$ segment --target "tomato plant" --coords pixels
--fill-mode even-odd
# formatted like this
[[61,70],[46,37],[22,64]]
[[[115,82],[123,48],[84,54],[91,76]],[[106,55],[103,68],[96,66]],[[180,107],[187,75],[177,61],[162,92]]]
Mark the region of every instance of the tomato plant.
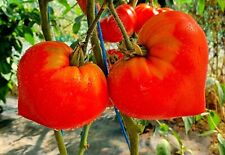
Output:
[[18,85],[19,97],[18,102],[19,114],[38,123],[54,129],[67,129],[81,126],[93,120],[105,109],[108,104],[108,100],[107,85],[105,77],[101,69],[95,64],[91,63],[87,63],[79,67],[77,66],[70,66],[69,58],[73,50],[64,43],[51,41],[47,42],[43,42],[35,45],[28,49],[19,63],[18,70]]
[[114,49],[111,49],[107,51],[108,57],[108,62],[110,65],[111,68],[111,65],[115,63],[119,60],[123,58],[124,58],[124,54],[122,53],[118,50]]
[[115,64],[112,68],[108,78],[109,89],[110,95],[114,102],[116,107],[123,113],[130,116],[142,119],[164,119],[174,117],[189,115],[194,115],[203,112],[205,109],[205,92],[204,94],[207,67],[208,61],[208,49],[205,34],[201,28],[192,17],[184,13],[176,11],[169,11],[153,17],[145,23],[139,34],[138,43],[147,49],[147,55],[142,57],[135,57],[128,60],[122,60]]
[[135,9],[135,11],[137,15],[137,23],[135,28],[135,32],[139,32],[139,31],[146,21],[148,20],[155,15],[158,14],[158,11],[154,8],[145,3],[141,3],[143,4],[139,4]]
[[[109,42],[118,42],[123,40],[123,36],[116,22],[113,17],[114,16],[111,16],[101,19],[100,23],[101,25],[104,41]],[[123,4],[116,8],[116,11],[126,30],[128,35],[130,36],[133,34],[136,23],[136,14],[134,8],[127,4]]]

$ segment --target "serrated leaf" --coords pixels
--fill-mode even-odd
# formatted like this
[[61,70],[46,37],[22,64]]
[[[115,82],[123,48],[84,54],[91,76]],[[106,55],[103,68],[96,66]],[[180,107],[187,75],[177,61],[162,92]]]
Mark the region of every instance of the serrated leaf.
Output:
[[188,134],[188,132],[192,127],[193,123],[194,125],[195,119],[194,117],[182,117],[184,123],[185,129],[185,133]]
[[198,0],[198,5],[197,3],[198,9],[197,7],[198,13],[198,14],[202,15],[204,11],[205,7],[205,0]]
[[222,11],[224,11],[225,7],[225,1],[223,0],[217,0],[217,2],[219,5]]
[[74,23],[73,26],[73,33],[76,34],[77,34],[80,29],[81,25],[81,23]]
[[157,144],[156,149],[156,155],[171,155],[171,148],[169,142],[165,139],[163,139]]
[[225,155],[225,140],[221,134],[219,134],[217,135],[218,143],[218,147],[220,155]]
[[208,118],[208,123],[210,130],[214,130],[220,122],[220,118],[218,114],[215,112],[210,112],[207,118]]

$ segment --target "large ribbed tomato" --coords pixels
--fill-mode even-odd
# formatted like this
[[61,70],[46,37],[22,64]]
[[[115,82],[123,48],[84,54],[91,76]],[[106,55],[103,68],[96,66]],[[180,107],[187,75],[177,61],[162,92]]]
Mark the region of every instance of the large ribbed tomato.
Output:
[[141,57],[135,57],[128,60],[120,60],[113,66],[109,74],[108,81],[110,95],[116,107],[123,113],[130,116],[142,119],[164,119],[173,117],[194,115],[205,111],[205,93],[204,93],[208,59],[208,54],[207,41],[204,32],[192,17],[184,13],[176,11],[170,11],[155,16],[148,20],[140,31],[139,34],[138,43],[146,47],[147,51],[147,56]]
[[157,12],[156,8],[154,8],[145,3],[141,3],[143,4],[139,4],[135,9],[135,10],[137,17],[137,23],[135,28],[135,32],[139,32],[139,31],[147,20],[148,20],[155,15],[158,14],[158,10]]
[[[100,20],[101,27],[104,41],[109,42],[118,42],[123,40],[123,36],[115,20],[112,15],[111,16],[104,18]],[[116,8],[116,11],[124,26],[128,35],[130,36],[133,34],[136,23],[136,15],[135,11],[133,7],[127,4],[123,4]]]
[[43,42],[35,45],[28,49],[20,61],[17,74],[19,87],[18,86],[19,94],[18,106],[19,114],[27,118],[50,128],[59,129],[67,129],[81,126],[91,121],[101,114],[108,104],[107,82],[103,73],[99,67],[92,63],[87,63],[80,67],[74,66],[70,66],[70,62],[69,57],[73,50],[65,44],[60,42],[55,42]]

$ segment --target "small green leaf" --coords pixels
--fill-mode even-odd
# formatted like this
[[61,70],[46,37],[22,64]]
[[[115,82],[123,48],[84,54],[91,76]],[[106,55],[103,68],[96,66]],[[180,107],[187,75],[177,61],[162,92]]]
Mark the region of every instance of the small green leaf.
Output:
[[159,132],[163,134],[167,134],[169,131],[169,126],[167,124],[163,123],[161,123],[159,127]]
[[204,11],[205,7],[205,0],[198,0],[198,5],[197,3],[198,8],[197,11],[198,9],[198,14],[202,15]]
[[225,155],[225,140],[221,134],[218,134],[217,136],[218,142],[218,146],[220,155]]
[[84,16],[85,15],[82,15],[78,16],[74,19],[75,23],[80,22],[81,22]]
[[76,34],[77,34],[80,29],[81,25],[80,21],[79,23],[74,23],[73,26],[73,33]]
[[224,11],[225,7],[225,1],[223,0],[217,0],[217,2],[219,5],[222,11]]
[[220,122],[220,118],[217,113],[213,112],[210,112],[208,116],[208,123],[210,130],[214,130]]
[[192,126],[195,122],[195,118],[193,117],[182,117],[184,123],[185,129],[185,133],[188,134],[188,132],[192,127]]
[[171,155],[171,147],[169,143],[166,139],[163,139],[157,144],[156,149],[156,155]]
[[30,44],[34,45],[35,41],[33,35],[29,33],[25,33],[24,35],[24,39],[30,43]]
[[59,3],[65,7],[66,7],[66,9],[70,7],[70,6],[67,1],[68,0],[58,0]]

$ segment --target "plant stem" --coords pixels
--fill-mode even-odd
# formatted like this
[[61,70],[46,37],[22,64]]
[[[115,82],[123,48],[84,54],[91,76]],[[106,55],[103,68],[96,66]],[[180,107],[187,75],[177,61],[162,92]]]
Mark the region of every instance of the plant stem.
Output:
[[138,155],[139,153],[139,134],[142,132],[140,128],[139,127],[132,118],[125,115],[121,113],[124,123],[126,127],[127,132],[129,137],[130,143],[130,154],[133,155]]
[[[104,71],[106,71],[106,68],[104,66],[104,62],[102,56],[102,52],[99,42],[97,33],[96,29],[94,29],[91,37],[91,42],[95,58],[97,65]],[[90,27],[93,22],[95,18],[95,1],[93,0],[87,0],[87,16],[88,26]]]
[[61,155],[67,155],[68,154],[66,148],[64,144],[64,142],[61,131],[54,130],[54,133],[57,143],[60,154]]
[[106,9],[106,2],[104,2],[101,7],[97,15],[94,20],[89,27],[88,32],[87,30],[87,35],[85,39],[84,52],[85,53],[86,53],[88,44],[88,42],[92,34],[96,27],[97,23],[105,9]]
[[[48,20],[48,12],[47,7],[48,9],[48,4],[49,0],[38,0],[39,2],[40,13],[41,19],[41,23],[42,31],[46,41],[50,41],[52,40],[50,28]],[[64,142],[61,131],[54,130],[54,133],[57,143],[60,154],[61,155],[66,155],[68,154],[66,148],[64,144]]]
[[81,139],[79,147],[78,155],[83,155],[86,150],[87,150],[88,146],[88,142],[87,142],[89,130],[91,126],[91,124],[87,124],[89,125],[85,125],[83,128],[81,135]]
[[110,11],[118,25],[121,31],[124,38],[127,49],[128,50],[133,50],[132,44],[131,41],[130,41],[125,28],[123,25],[123,24],[118,15],[114,7],[113,0],[109,0],[108,6],[109,6]]
[[136,7],[138,0],[131,0],[130,3],[131,6]]
[[48,2],[50,1],[46,0],[38,0],[39,2],[40,13],[41,17],[40,15],[41,19],[41,26],[45,40],[48,41],[52,40],[51,32],[50,31],[50,27],[48,19]]

